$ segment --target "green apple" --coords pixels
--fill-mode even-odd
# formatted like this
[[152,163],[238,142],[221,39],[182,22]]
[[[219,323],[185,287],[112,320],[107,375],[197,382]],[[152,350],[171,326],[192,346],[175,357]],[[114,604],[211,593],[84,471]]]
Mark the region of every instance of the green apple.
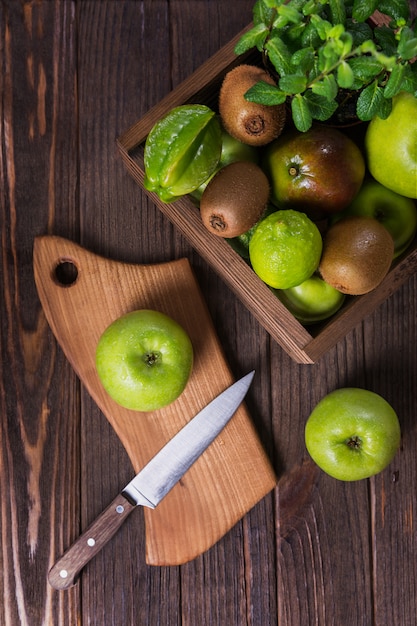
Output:
[[271,200],[279,206],[301,210],[311,216],[319,218],[342,210],[349,205],[362,185],[365,173],[365,162],[362,153],[354,141],[340,131],[333,128],[317,125],[305,133],[291,130],[268,145],[262,160],[262,165],[270,180],[271,186]]
[[314,275],[298,285],[284,290],[273,290],[279,299],[286,307],[302,324],[307,325],[323,321],[336,313],[341,308],[346,296],[332,286],[327,283],[318,275]]
[[332,217],[333,222],[350,215],[373,217],[383,224],[390,233],[394,241],[394,258],[403,253],[413,240],[417,231],[417,207],[415,201],[395,192],[374,180],[366,180],[351,204],[342,212]]
[[361,480],[379,473],[392,461],[400,445],[401,433],[397,414],[388,402],[378,394],[362,388],[340,388],[326,395],[316,406],[308,418],[305,429],[305,443],[311,457],[321,469],[334,478],[345,481]]
[[383,185],[402,195],[416,199],[417,195],[417,99],[412,93],[402,92],[393,98],[393,105],[391,113],[385,120],[378,117],[373,118],[368,126],[365,137],[365,146],[368,168],[374,178]]
[[96,366],[98,375],[106,391],[117,403],[126,408],[145,412],[158,409],[171,403],[183,392],[191,373],[193,362],[193,349],[191,341],[185,330],[173,319],[159,311],[143,309],[130,312],[117,319],[104,331],[99,340],[96,351]]

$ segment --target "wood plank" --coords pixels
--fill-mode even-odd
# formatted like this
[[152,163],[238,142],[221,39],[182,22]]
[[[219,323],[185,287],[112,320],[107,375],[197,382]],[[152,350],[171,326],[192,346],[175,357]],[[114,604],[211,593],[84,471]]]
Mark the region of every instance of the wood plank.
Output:
[[[415,499],[417,477],[415,446],[417,281],[415,275],[314,365],[298,365],[291,360],[130,178],[122,163],[114,141],[125,130],[250,21],[251,0],[97,0],[42,2],[4,0],[0,6],[1,91],[0,126],[1,244],[0,297],[1,525],[0,625],[183,625],[274,626],[414,624],[417,613]],[[184,256],[190,259],[233,372],[238,376],[254,366],[262,377],[248,397],[248,406],[261,439],[281,479],[277,490],[261,502],[216,545],[200,557],[182,567],[154,567],[144,564],[145,524],[142,515],[128,521],[122,531],[89,568],[80,585],[68,593],[52,592],[45,581],[53,553],[69,543],[131,476],[132,464],[111,426],[77,380],[42,317],[31,270],[33,237],[47,233],[65,236],[102,255],[134,263],[166,261]],[[403,431],[402,447],[393,464],[377,478],[357,484],[342,484],[330,479],[309,464],[303,444],[303,426],[311,407],[329,390],[346,385],[365,386],[381,392],[398,411]],[[416,16],[417,2],[410,1]]]
[[77,622],[79,613],[79,590],[75,589],[58,600],[45,580],[45,572],[51,564],[56,551],[73,539],[78,531],[79,513],[80,448],[79,427],[79,383],[55,343],[37,298],[30,263],[34,235],[54,230],[76,236],[78,209],[75,198],[77,172],[76,133],[76,95],[74,89],[76,70],[74,47],[76,32],[71,3],[20,3],[5,1],[0,6],[0,27],[2,70],[0,75],[1,115],[0,185],[1,189],[1,336],[0,389],[2,424],[1,429],[1,520],[2,531],[0,624],[54,624],[71,625]]

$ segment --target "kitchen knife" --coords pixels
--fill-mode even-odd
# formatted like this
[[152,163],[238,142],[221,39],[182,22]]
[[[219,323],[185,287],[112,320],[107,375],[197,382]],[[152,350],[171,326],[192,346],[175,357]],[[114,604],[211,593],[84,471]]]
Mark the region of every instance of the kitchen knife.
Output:
[[49,571],[48,578],[50,585],[56,589],[65,589],[72,586],[81,570],[103,547],[111,539],[134,508],[139,505],[155,508],[217,436],[234,414],[246,395],[254,375],[252,371],[229,387],[208,404],[173,437],[126,486],[113,501],[57,561]]

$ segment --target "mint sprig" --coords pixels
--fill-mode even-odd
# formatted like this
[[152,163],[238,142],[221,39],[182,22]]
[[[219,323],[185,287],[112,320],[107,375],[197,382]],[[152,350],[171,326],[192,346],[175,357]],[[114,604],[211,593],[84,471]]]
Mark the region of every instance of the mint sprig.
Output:
[[[403,90],[410,92],[417,96],[417,63],[412,62],[417,56],[417,26],[411,22],[407,0],[290,0],[256,0],[253,9],[253,26],[240,38],[234,50],[237,56],[256,48],[260,52],[265,65],[275,79],[275,86],[261,81],[248,90],[245,96],[247,100],[266,105],[274,105],[289,101],[295,127],[302,132],[308,131],[314,120],[324,121],[332,117],[340,105],[340,96],[343,91],[357,96],[356,113],[359,120],[368,121],[377,116],[385,119],[391,111],[393,97]],[[377,9],[389,17],[389,24],[373,28],[366,22]]]

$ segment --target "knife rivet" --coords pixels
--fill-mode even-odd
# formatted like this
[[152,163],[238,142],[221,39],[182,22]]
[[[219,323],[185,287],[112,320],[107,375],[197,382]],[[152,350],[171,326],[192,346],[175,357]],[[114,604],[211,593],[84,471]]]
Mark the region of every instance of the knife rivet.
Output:
[[116,512],[119,514],[122,514],[124,511],[124,507],[122,505],[118,505],[116,508]]
[[59,574],[61,578],[65,579],[66,577],[67,579],[68,574],[67,570],[63,569],[64,570],[61,570]]
[[95,544],[96,543],[94,538],[88,538],[87,542],[88,546],[93,547]]

